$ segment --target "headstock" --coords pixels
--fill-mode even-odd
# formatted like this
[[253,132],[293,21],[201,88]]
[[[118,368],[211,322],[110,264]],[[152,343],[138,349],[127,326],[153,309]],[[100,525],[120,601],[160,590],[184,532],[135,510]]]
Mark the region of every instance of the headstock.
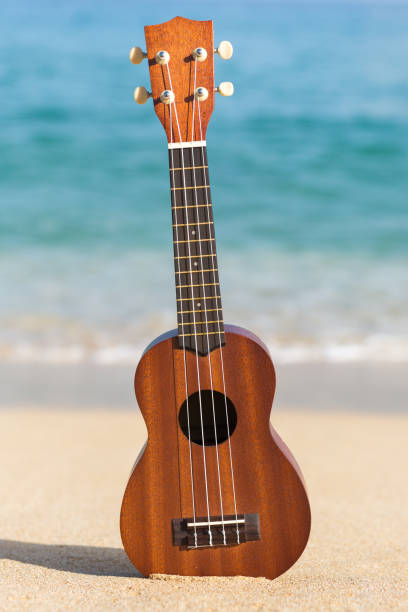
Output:
[[162,24],[145,27],[146,53],[138,47],[131,48],[130,57],[131,62],[137,64],[147,58],[149,66],[151,86],[151,94],[143,87],[136,87],[134,94],[135,102],[142,104],[152,97],[155,111],[166,132],[168,142],[185,142],[205,140],[207,126],[214,107],[214,94],[217,90],[222,96],[230,96],[233,92],[232,83],[222,83],[216,88],[214,84],[214,54],[217,53],[223,59],[230,59],[233,51],[231,43],[224,41],[214,50],[212,21],[194,21],[180,17],[176,17]]

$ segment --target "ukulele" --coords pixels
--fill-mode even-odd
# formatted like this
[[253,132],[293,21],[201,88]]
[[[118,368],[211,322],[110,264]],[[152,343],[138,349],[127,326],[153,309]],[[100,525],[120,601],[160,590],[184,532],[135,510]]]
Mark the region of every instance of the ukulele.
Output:
[[194,21],[178,17],[162,24],[145,27],[146,53],[136,46],[130,53],[131,62],[138,63],[147,58],[150,72],[151,92],[139,86],[135,91],[135,101],[142,104],[151,96],[155,111],[166,132],[168,144],[178,328],[161,335],[147,347],[138,365],[135,376],[136,397],[148,430],[148,438],[135,464],[124,494],[120,520],[122,541],[128,557],[143,575],[154,573],[186,575],[259,576],[275,578],[292,566],[304,550],[309,536],[311,520],[309,503],[300,469],[290,451],[270,424],[270,412],[275,389],[275,370],[267,348],[257,336],[243,328],[224,324],[219,281],[206,148],[206,130],[214,105],[214,94],[231,95],[234,89],[230,82],[214,87],[214,53],[227,60],[232,56],[232,45],[224,40],[214,52],[212,21]]

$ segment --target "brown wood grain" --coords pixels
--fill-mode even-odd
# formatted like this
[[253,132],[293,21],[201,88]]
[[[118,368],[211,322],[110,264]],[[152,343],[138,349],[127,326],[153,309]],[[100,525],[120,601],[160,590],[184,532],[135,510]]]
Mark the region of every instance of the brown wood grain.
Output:
[[[212,21],[194,21],[180,17],[176,17],[164,23],[145,27],[145,34],[150,75],[152,95],[155,111],[165,130],[168,141],[179,142],[205,139],[207,126],[214,107],[214,50]],[[204,47],[209,55],[204,62],[197,62],[197,68],[196,88],[201,86],[206,88],[209,93],[207,100],[200,103],[201,129],[199,119],[197,102],[194,106],[194,130],[193,126],[193,103],[195,62],[191,53],[198,47]],[[175,102],[180,130],[179,134],[173,105],[172,104],[173,122],[173,137],[171,137],[169,106],[162,103],[160,99],[161,93],[168,88],[175,94]],[[170,55],[170,61],[168,67],[157,64],[155,60],[156,53],[162,50],[167,51]]]
[[[270,425],[269,418],[275,387],[275,374],[272,362],[266,348],[256,336],[238,327],[226,326],[226,345],[222,350],[227,394],[235,406],[238,416],[237,426],[231,437],[231,444],[238,514],[259,513],[261,539],[236,546],[183,550],[173,545],[171,519],[193,516],[189,450],[189,444],[178,424],[178,412],[186,397],[183,351],[178,346],[176,331],[158,339],[144,354],[137,368],[135,379],[136,396],[148,429],[148,443],[131,476],[125,492],[121,513],[121,533],[124,547],[130,559],[142,574],[161,573],[188,575],[239,575],[276,577],[288,569],[298,558],[306,545],[310,530],[310,508],[301,473],[290,452]],[[233,494],[228,441],[218,446],[224,514],[234,514]],[[197,516],[207,516],[202,446],[192,443],[192,455]],[[209,357],[211,361],[214,390],[223,392],[220,348],[203,357],[198,357],[202,389],[210,389]],[[206,446],[207,478],[211,515],[220,515],[219,487],[215,446]],[[189,350],[186,355],[188,394],[198,391],[196,355]]]

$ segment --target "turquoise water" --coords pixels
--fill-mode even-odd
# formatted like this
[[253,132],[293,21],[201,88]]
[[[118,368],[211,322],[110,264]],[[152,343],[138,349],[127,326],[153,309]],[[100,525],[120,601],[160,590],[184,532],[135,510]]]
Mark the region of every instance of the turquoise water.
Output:
[[218,98],[207,136],[225,320],[248,327],[264,337],[277,361],[321,360],[408,360],[407,310],[408,306],[408,65],[408,7],[401,5],[231,3],[196,5],[181,3],[89,2],[74,1],[69,3],[21,2],[0,8],[0,360],[76,361],[86,359],[107,362],[135,360],[144,344],[175,323],[175,300],[172,264],[167,158],[164,134],[150,103],[138,108],[131,99],[136,84],[148,85],[147,65],[134,66],[127,60],[130,46],[143,43],[143,25],[162,22],[175,15],[214,20],[215,40],[230,39],[236,48],[231,62],[215,59],[216,81],[233,80],[236,92],[232,98]]

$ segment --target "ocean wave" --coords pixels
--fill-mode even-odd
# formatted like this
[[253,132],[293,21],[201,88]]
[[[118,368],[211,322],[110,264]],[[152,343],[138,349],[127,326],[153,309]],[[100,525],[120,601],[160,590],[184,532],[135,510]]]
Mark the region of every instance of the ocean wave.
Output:
[[[267,338],[266,343],[275,362],[283,364],[317,362],[341,363],[350,362],[373,362],[404,363],[408,362],[408,338],[397,338],[378,334],[366,338],[360,341],[315,343],[298,340],[287,344],[273,338]],[[46,346],[26,343],[22,343],[11,346],[0,346],[0,361],[18,363],[78,364],[88,362],[104,366],[137,364],[147,344],[147,343],[131,344],[119,343],[108,346],[92,347],[77,344],[65,345],[52,345]]]

